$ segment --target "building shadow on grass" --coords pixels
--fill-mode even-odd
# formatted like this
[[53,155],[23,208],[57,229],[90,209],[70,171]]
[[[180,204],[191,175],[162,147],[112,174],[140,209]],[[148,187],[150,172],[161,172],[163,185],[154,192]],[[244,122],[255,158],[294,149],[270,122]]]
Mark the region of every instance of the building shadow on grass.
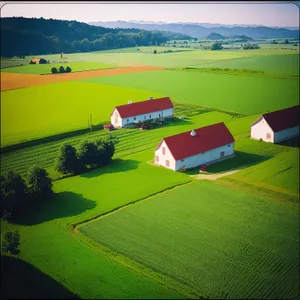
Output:
[[[230,171],[234,171],[232,170],[237,169],[260,163],[267,160],[271,158],[273,156],[266,156],[248,153],[240,151],[235,151],[235,156],[211,165],[208,165],[207,170],[208,173],[220,173]],[[186,174],[193,175],[199,174],[199,167],[186,171]]]
[[85,173],[80,174],[79,176],[82,177],[87,178],[91,178],[99,176],[103,174],[117,173],[124,172],[131,170],[134,170],[138,168],[139,161],[130,159],[114,159],[109,165],[95,169]]
[[68,290],[62,285],[44,273],[40,271],[32,265],[18,258],[6,256],[1,256],[2,273],[1,280],[1,291],[2,299],[81,299],[79,297]]
[[292,138],[288,140],[278,143],[278,145],[287,146],[289,147],[300,148],[299,146],[300,144],[300,136],[298,136],[293,138]]
[[23,225],[34,225],[57,219],[62,218],[78,215],[88,210],[90,210],[96,207],[96,201],[90,200],[83,197],[82,195],[68,191],[68,192],[55,193],[47,199],[39,199],[33,203],[32,203],[23,210],[16,215],[11,218],[10,222]]

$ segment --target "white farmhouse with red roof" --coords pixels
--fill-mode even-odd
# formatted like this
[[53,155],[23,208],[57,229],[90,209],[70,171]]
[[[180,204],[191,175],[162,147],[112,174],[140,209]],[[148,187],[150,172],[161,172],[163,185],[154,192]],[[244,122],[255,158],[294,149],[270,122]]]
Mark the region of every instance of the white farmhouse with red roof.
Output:
[[187,132],[182,133],[164,138],[157,147],[155,151],[155,164],[177,171],[182,168],[189,169],[205,164],[210,164],[232,157],[234,153],[234,138],[224,123],[218,123],[212,125],[200,128]]
[[300,115],[299,117],[300,109],[300,105],[268,113],[264,114],[257,119],[251,126],[251,139],[257,139],[262,140],[267,142],[278,143],[283,141],[294,137],[299,136],[299,131]]
[[174,113],[174,107],[172,102],[169,97],[154,99],[150,96],[149,100],[139,102],[131,103],[125,104],[127,105],[116,106],[113,111],[111,115],[111,123],[115,127],[123,127],[127,124],[143,122],[149,120],[172,117]]

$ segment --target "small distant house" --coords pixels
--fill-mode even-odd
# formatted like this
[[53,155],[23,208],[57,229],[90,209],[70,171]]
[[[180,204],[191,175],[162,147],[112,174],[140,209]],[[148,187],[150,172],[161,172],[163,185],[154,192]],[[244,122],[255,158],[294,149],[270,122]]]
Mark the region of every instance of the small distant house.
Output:
[[299,136],[299,131],[300,115],[299,117],[300,109],[300,104],[292,107],[264,114],[258,118],[255,122],[251,124],[251,139],[262,140],[266,142],[277,143],[287,140],[294,137]]
[[30,64],[47,64],[48,62],[48,61],[42,58],[32,58],[30,62]]
[[132,103],[130,100],[127,104],[115,107],[111,115],[111,124],[115,127],[126,127],[127,124],[137,123],[141,123],[148,120],[153,120],[172,117],[174,114],[174,107],[172,102],[169,97],[154,99],[150,96],[149,100],[138,102]]
[[103,126],[105,130],[110,130],[108,131],[114,130],[114,126],[111,124],[104,124]]
[[182,133],[164,138],[157,147],[155,151],[155,164],[177,171],[182,168],[187,169],[193,168],[205,164],[212,164],[234,156],[234,138],[224,123],[218,123],[212,125],[200,128],[187,132]]

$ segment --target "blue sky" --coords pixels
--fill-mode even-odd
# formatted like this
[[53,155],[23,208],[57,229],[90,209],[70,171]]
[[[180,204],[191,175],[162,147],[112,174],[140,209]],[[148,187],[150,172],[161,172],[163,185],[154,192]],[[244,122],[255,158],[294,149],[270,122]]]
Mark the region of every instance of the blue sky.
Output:
[[[24,17],[49,18],[69,20],[74,20],[82,22],[98,21],[135,20],[160,21],[167,22],[193,22],[210,23],[233,24],[266,25],[264,26],[299,26],[299,8],[295,4],[281,1],[273,2],[226,2],[201,2],[197,3],[193,2],[155,2],[98,2],[71,2],[60,4],[54,2],[34,3],[29,4],[25,2],[18,4],[7,1],[0,4],[7,3],[1,10],[1,17],[22,16]],[[295,2],[299,5],[300,1]]]

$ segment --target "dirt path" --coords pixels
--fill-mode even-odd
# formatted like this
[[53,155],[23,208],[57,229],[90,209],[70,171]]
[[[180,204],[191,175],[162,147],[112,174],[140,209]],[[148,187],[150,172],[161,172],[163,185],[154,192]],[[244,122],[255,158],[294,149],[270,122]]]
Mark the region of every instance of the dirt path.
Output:
[[245,168],[246,167],[242,167],[226,172],[214,174],[206,174],[202,173],[195,175],[190,175],[193,177],[197,179],[216,180],[222,177],[231,175],[239,171],[240,170]]
[[60,74],[41,75],[31,74],[19,74],[15,73],[1,72],[1,91],[5,91],[33,86],[66,81],[88,78],[103,76],[109,76],[121,74],[125,74],[137,72],[142,72],[156,70],[162,70],[166,69],[162,67],[148,66],[136,66],[132,67],[116,68],[111,69],[97,70],[86,71],[70,73]]

